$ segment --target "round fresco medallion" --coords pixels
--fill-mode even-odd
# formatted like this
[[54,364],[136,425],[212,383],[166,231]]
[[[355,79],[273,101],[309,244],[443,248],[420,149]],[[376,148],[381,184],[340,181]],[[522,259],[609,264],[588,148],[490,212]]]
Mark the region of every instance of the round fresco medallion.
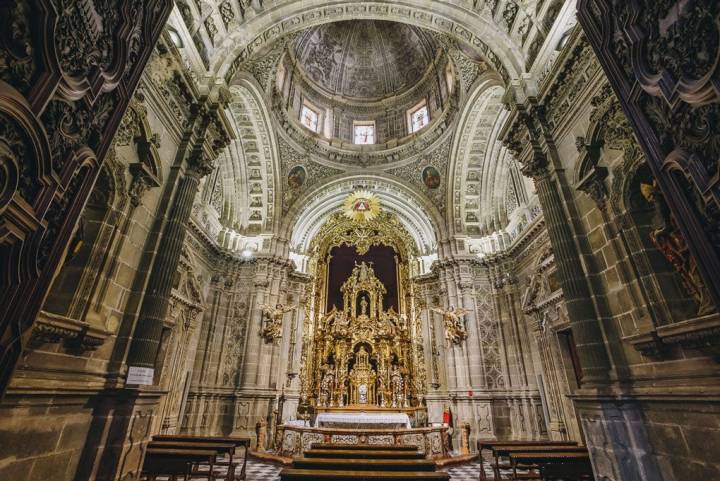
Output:
[[288,175],[288,186],[293,189],[300,188],[304,183],[306,179],[306,172],[303,166],[297,165],[291,169]]
[[427,166],[422,172],[422,179],[425,185],[430,189],[435,189],[439,187],[441,182],[441,178],[439,172],[435,167],[431,166]]

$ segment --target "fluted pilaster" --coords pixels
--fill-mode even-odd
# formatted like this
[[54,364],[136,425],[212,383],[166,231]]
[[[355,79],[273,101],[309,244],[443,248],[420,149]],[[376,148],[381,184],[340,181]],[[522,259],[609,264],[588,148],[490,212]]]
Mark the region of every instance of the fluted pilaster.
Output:
[[201,177],[211,171],[211,164],[201,159],[191,163],[179,183],[160,245],[149,279],[146,294],[143,300],[139,318],[128,355],[128,365],[149,368],[154,366],[162,332],[163,321],[166,317],[174,278],[185,238],[187,224]]
[[558,273],[571,323],[581,367],[583,383],[592,383],[607,379],[610,363],[604,344],[603,334],[598,323],[590,292],[577,248],[574,241],[569,219],[564,210],[559,187],[550,173],[546,157],[542,154],[536,152],[523,168],[523,173],[530,176],[534,179],[538,195],[543,211],[556,262]]

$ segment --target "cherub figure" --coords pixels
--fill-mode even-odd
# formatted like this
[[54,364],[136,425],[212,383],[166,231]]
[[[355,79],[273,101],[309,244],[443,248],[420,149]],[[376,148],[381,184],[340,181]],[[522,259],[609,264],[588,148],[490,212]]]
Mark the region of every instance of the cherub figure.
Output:
[[454,306],[450,306],[450,308],[446,310],[439,307],[434,307],[430,309],[442,315],[445,328],[445,336],[448,341],[453,344],[459,344],[466,339],[467,334],[463,317],[470,311],[463,308],[455,308]]

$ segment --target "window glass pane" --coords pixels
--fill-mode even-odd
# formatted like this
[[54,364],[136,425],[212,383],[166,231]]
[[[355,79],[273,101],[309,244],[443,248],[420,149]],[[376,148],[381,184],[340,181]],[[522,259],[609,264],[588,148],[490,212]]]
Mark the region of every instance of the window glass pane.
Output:
[[427,106],[423,106],[412,113],[411,118],[411,132],[416,132],[421,129],[429,123],[429,119],[428,110]]
[[318,126],[318,121],[319,117],[318,113],[311,109],[304,104],[301,111],[301,123],[306,127],[314,132],[317,132]]
[[355,125],[354,128],[354,144],[374,144],[375,140],[374,135],[375,129],[374,125]]

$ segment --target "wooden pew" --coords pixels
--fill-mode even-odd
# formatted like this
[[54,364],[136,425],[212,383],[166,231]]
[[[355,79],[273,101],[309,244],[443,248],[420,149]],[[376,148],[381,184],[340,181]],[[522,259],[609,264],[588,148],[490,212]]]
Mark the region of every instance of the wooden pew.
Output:
[[[518,446],[503,446],[495,447],[493,451],[497,459],[508,458],[512,480],[531,479],[540,479],[539,466],[536,464],[513,463],[510,458],[512,454],[517,453],[546,455],[552,453],[560,452],[565,453],[572,453],[587,454],[587,448],[580,446],[543,446],[539,445],[527,446],[522,445]],[[517,473],[518,468],[529,471],[526,473]],[[500,479],[500,468],[495,475]]]
[[[151,441],[148,446],[149,448],[168,449],[213,449],[219,452],[219,456],[214,460],[213,465],[218,467],[223,466],[227,466],[227,474],[223,475],[220,473],[213,473],[213,478],[222,478],[228,481],[234,481],[236,464],[234,459],[236,444],[232,443],[209,441]],[[199,466],[195,472],[201,475],[206,474]],[[219,457],[227,457],[226,461]],[[212,467],[210,469],[212,473]]]
[[[214,481],[212,471],[215,460],[220,453],[214,449],[192,449],[170,448],[148,448],[145,453],[145,457],[141,474],[141,478],[150,481],[154,481],[159,476],[169,476],[172,481],[178,480],[178,476],[182,476],[182,480],[187,480],[189,476],[201,476],[205,477],[210,481]],[[210,466],[210,472],[207,474],[195,474],[195,468],[202,464],[206,464]]]
[[[251,443],[251,439],[247,437],[218,436],[181,435],[173,434],[171,435],[157,435],[153,436],[153,442],[162,443],[182,443],[182,446],[187,447],[191,445],[198,447],[206,446],[213,443],[219,446],[221,450],[227,449],[224,445],[232,444],[234,448],[232,454],[229,455],[229,461],[218,461],[215,466],[228,466],[228,475],[227,479],[230,481],[237,480],[244,480],[246,476],[246,468],[249,448]],[[243,459],[241,469],[239,475],[235,473],[235,467],[239,464],[235,458],[236,452],[238,448],[243,448]]]
[[580,452],[571,450],[569,451],[537,452],[515,452],[509,453],[510,461],[513,466],[513,473],[516,473],[516,466],[525,465],[529,465],[538,466],[540,470],[540,478],[544,481],[590,481],[594,480],[594,476],[588,451]]
[[477,444],[479,453],[480,463],[480,481],[486,481],[487,479],[485,472],[485,463],[483,455],[483,450],[489,450],[493,459],[491,466],[493,470],[495,480],[499,481],[500,477],[499,471],[502,469],[508,470],[512,469],[510,464],[502,464],[499,457],[495,452],[495,448],[519,446],[539,446],[551,448],[558,447],[576,447],[579,443],[572,441],[551,441],[547,440],[543,441],[523,440],[506,440],[502,441],[494,440],[478,440]]

